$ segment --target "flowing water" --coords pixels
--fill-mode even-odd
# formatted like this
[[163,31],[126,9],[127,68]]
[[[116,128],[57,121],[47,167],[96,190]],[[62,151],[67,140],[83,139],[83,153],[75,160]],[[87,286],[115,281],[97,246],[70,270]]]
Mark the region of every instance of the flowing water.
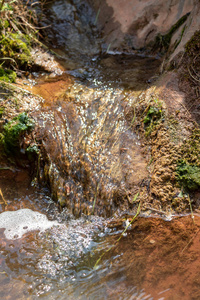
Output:
[[[134,122],[134,112],[129,117],[128,113],[137,96],[141,94],[158,73],[160,62],[154,58],[132,55],[125,53],[109,53],[95,27],[95,16],[88,5],[78,0],[69,1],[59,0],[46,5],[46,17],[43,21],[43,25],[54,24],[44,31],[54,48],[62,57],[61,63],[63,67],[62,71],[47,77],[36,74],[33,81],[38,83],[31,89],[45,98],[39,111],[31,113],[37,123],[36,137],[40,144],[42,154],[39,162],[40,170],[39,179],[40,183],[47,181],[51,189],[34,185],[29,174],[31,170],[1,169],[1,189],[3,193],[0,222],[1,227],[0,270],[0,299],[161,299],[199,299],[198,289],[199,283],[198,274],[199,218],[195,217],[196,226],[189,217],[168,222],[158,219],[138,219],[122,238],[121,234],[127,223],[118,225],[112,222],[112,218],[131,212],[134,207],[131,200],[141,187],[148,185],[147,162],[141,151],[139,137],[131,129],[131,122]],[[187,281],[189,292],[181,282]],[[115,245],[116,240],[121,236],[120,241]],[[96,267],[96,261],[103,256]],[[191,247],[191,256],[187,250]]]

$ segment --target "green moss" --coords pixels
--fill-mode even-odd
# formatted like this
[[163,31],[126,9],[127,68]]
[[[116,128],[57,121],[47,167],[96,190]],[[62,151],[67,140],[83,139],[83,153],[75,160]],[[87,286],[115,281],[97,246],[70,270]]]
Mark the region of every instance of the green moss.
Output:
[[164,35],[158,34],[155,41],[155,45],[154,48],[160,48],[160,51],[162,51],[166,52],[168,49],[173,35],[187,19],[190,13],[188,13],[182,17],[173,25],[168,33]]
[[[30,40],[26,35],[14,33],[10,33],[6,35],[1,34],[0,39],[0,46],[1,44],[0,51],[0,55],[4,58],[10,58],[14,60],[16,64],[20,67],[24,67],[30,64],[31,64],[30,44]],[[5,63],[7,62],[6,60]]]
[[147,136],[152,132],[154,127],[158,122],[161,119],[162,115],[162,109],[161,107],[151,106],[150,106],[146,115],[143,120],[143,122],[145,125],[146,136]]
[[39,154],[39,150],[36,144],[32,145],[31,145],[26,149],[26,153],[27,155],[29,160],[32,161],[33,161],[38,154]]
[[195,129],[189,138],[185,141],[181,147],[180,152],[181,150],[181,158],[182,159],[177,162],[177,179],[180,185],[184,187],[184,189],[189,190],[194,190],[200,188],[200,161],[199,157],[200,153],[200,131],[199,129]]
[[0,107],[0,118],[3,116],[5,109],[4,107]]
[[162,110],[156,107],[151,106],[148,111],[146,116],[143,121],[145,123],[143,124],[148,124],[153,121],[153,122],[159,119],[160,119],[160,118],[162,114]]
[[10,82],[12,83],[15,82],[17,76],[15,72],[13,70],[7,69],[3,69],[1,66],[0,68],[0,79],[1,81]]
[[3,133],[4,137],[4,147],[6,152],[10,154],[16,154],[20,149],[20,139],[24,134],[24,133],[33,129],[34,128],[34,124],[32,120],[28,117],[26,113],[21,113],[21,114],[5,125],[4,124],[4,129]]
[[178,164],[177,168],[177,172],[178,180],[181,186],[186,190],[192,191],[197,189],[200,188],[200,167],[198,167],[195,165],[190,165],[184,161],[183,160]]

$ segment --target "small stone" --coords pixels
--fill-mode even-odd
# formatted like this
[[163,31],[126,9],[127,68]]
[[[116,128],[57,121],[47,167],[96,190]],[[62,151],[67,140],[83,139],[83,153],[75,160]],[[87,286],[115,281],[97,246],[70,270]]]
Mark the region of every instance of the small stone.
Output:
[[149,242],[152,244],[155,244],[155,240],[151,239]]

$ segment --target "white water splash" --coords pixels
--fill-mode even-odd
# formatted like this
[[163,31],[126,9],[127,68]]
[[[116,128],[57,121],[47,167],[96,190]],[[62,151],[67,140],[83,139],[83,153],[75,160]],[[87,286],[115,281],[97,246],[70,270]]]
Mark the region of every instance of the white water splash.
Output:
[[55,226],[60,224],[59,223],[55,221],[49,221],[46,216],[38,212],[30,210],[31,209],[19,209],[21,210],[13,211],[7,211],[0,214],[0,228],[5,228],[4,234],[7,239],[16,239],[20,238],[26,233],[34,230],[38,230],[42,232],[49,228],[50,228],[55,225]]

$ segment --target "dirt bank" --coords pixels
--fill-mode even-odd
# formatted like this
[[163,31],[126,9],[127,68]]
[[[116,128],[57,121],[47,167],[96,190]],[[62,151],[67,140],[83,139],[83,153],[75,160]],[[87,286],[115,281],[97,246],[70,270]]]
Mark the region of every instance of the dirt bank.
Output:
[[119,283],[117,288],[114,290],[107,288],[111,299],[119,299],[118,296],[122,290],[126,290],[131,296],[131,287],[137,286],[138,290],[144,289],[145,296],[154,297],[154,299],[168,299],[172,300],[181,299],[199,299],[200,295],[199,290],[199,248],[200,220],[199,216],[194,216],[194,223],[189,215],[184,217],[177,218],[170,222],[167,222],[159,218],[155,219],[149,218],[145,219],[141,218],[137,219],[132,226],[132,230],[128,230],[127,235],[122,238],[119,243],[106,254],[106,258],[111,255],[116,257],[115,264],[115,276],[127,276],[126,285]]

